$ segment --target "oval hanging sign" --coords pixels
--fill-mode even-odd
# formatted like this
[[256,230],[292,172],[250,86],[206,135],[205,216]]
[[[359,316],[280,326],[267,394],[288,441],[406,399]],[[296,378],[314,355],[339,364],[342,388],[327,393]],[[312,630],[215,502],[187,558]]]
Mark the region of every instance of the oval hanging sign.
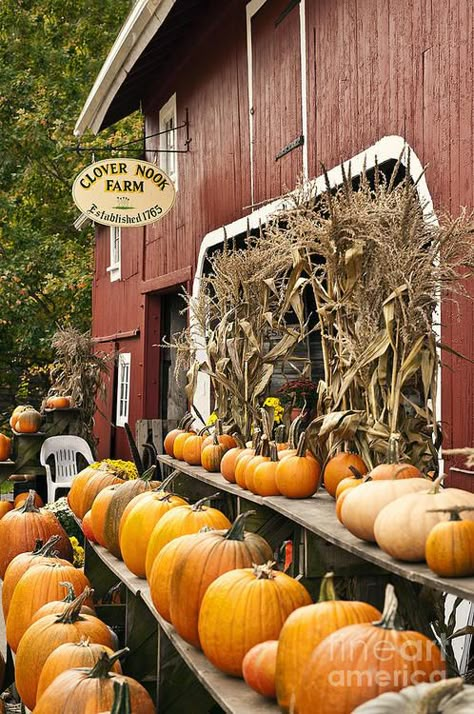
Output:
[[98,161],[85,168],[75,179],[72,190],[73,199],[78,208],[94,222],[106,225],[127,227],[140,226],[160,220],[173,206],[175,198],[175,188],[173,182],[163,170],[151,163],[135,159],[113,158]]

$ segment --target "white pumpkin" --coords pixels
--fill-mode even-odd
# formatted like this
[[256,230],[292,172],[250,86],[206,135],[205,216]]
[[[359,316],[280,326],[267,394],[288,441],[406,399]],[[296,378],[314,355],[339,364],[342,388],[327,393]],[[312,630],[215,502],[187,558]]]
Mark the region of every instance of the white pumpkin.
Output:
[[474,714],[474,685],[464,685],[462,678],[455,678],[433,683],[424,683],[408,687],[398,692],[385,693],[374,699],[356,708],[352,714],[427,714],[435,712],[439,714]]

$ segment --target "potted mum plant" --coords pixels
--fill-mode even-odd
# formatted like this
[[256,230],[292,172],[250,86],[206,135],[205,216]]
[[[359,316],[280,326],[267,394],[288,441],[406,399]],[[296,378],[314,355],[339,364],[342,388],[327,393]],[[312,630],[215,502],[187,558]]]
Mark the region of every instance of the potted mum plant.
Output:
[[290,415],[292,420],[300,414],[304,416],[310,414],[315,408],[317,401],[317,384],[307,379],[300,379],[287,382],[279,388],[278,393],[283,404],[291,409]]

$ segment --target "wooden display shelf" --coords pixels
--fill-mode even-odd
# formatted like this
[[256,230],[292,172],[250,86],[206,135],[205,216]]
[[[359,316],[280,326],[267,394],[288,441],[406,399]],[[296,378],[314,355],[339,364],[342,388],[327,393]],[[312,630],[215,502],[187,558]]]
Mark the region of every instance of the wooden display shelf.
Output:
[[208,691],[219,706],[228,714],[275,714],[279,711],[276,704],[261,697],[250,689],[242,680],[225,675],[214,667],[206,658],[203,653],[187,643],[177,634],[173,627],[160,616],[153,605],[148,584],[146,580],[137,577],[131,573],[123,562],[113,556],[104,548],[89,541],[91,547],[104,563],[109,570],[113,572],[134,596],[141,598],[157,621],[159,626],[179,654],[201,683]]
[[240,498],[270,508],[330,543],[386,570],[406,579],[455,596],[474,601],[474,577],[470,577],[455,579],[441,578],[431,571],[425,563],[405,563],[395,560],[375,545],[360,540],[351,534],[338,520],[335,513],[335,501],[326,492],[320,491],[313,498],[293,500],[281,496],[269,497],[261,497],[230,483],[219,473],[210,473],[201,467],[192,466],[167,456],[159,455],[159,461],[169,467],[218,489],[231,493]]

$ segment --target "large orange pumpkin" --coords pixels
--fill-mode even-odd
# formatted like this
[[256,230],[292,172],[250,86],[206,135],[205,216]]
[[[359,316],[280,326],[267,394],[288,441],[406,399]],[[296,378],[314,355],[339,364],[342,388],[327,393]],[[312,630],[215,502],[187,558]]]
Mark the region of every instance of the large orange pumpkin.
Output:
[[69,506],[75,515],[80,519],[90,510],[95,499],[100,492],[107,487],[116,484],[123,484],[124,482],[116,476],[114,472],[110,469],[107,463],[103,463],[99,468],[87,467],[77,474],[74,478],[67,498]]
[[338,630],[323,639],[313,652],[302,673],[296,696],[296,711],[300,714],[351,714],[356,707],[384,692],[398,691],[406,686],[426,681],[436,681],[444,677],[444,662],[438,647],[423,634],[413,631],[404,631],[395,626],[397,602],[392,585],[388,585],[384,612],[381,620],[375,623],[353,624]]
[[170,585],[170,615],[172,623],[179,634],[187,641],[197,647],[200,646],[198,627],[198,620],[201,603],[208,586],[223,573],[236,568],[251,567],[252,564],[263,564],[273,557],[272,550],[268,543],[259,535],[244,531],[245,518],[254,511],[239,514],[230,529],[223,531],[212,531],[196,534],[180,548],[175,560]]
[[4,578],[7,566],[16,555],[33,550],[38,539],[46,542],[51,535],[59,535],[59,539],[56,544],[56,550],[59,556],[71,561],[73,560],[73,553],[71,544],[67,535],[56,516],[50,511],[37,509],[34,503],[34,491],[30,491],[29,496],[22,506],[7,513],[0,521],[0,579]]
[[[91,595],[91,590],[87,587],[82,594],[71,604],[62,615],[50,615],[42,618],[29,627],[22,638],[17,651],[15,663],[15,683],[22,700],[29,709],[33,710],[36,703],[37,688],[42,669],[49,655],[62,644],[68,642],[77,642],[83,636],[93,642],[106,645],[112,649],[114,645],[112,631],[97,618],[93,616],[80,614],[81,608],[84,603]],[[42,709],[50,714],[54,711],[50,709]],[[59,709],[62,714],[66,711]]]
[[4,434],[0,433],[0,461],[6,461],[10,458],[11,454],[11,439]]
[[272,570],[270,563],[249,568],[233,570],[222,575],[209,585],[202,601],[199,616],[199,637],[205,656],[221,671],[234,676],[242,677],[242,662],[248,651],[256,644],[272,639],[278,639],[283,625],[288,616],[297,608],[311,603],[310,595],[303,585],[286,574]]
[[[55,678],[68,669],[81,667],[92,668],[96,663],[105,651],[109,657],[113,657],[114,653],[112,649],[102,644],[91,643],[89,640],[83,638],[80,642],[67,642],[61,645],[50,654],[46,660],[42,669],[38,684],[37,695],[38,700]],[[119,660],[115,659],[111,670],[120,674],[122,670]]]
[[110,710],[113,705],[116,691],[115,684],[125,682],[128,687],[130,698],[130,712],[136,712],[142,714],[155,714],[156,712],[152,699],[144,687],[132,678],[111,671],[114,661],[129,650],[125,649],[115,653],[111,658],[105,651],[92,668],[75,668],[67,670],[60,674],[43,693],[35,709],[35,714],[75,714],[79,711],[95,714]]
[[297,452],[294,456],[289,455],[282,461],[277,466],[275,475],[276,485],[280,493],[287,498],[306,498],[311,496],[317,492],[320,483],[321,469],[319,463],[313,458],[306,456],[306,451],[305,447],[306,435],[302,433],[299,440]]
[[315,647],[328,635],[341,628],[351,624],[378,620],[382,615],[377,609],[367,603],[354,601],[341,601],[337,599],[333,584],[332,573],[328,573],[322,581],[318,603],[295,609],[284,623],[279,639],[276,669],[276,685],[278,704],[283,711],[289,711],[293,703],[303,670]]
[[366,465],[359,455],[347,452],[340,452],[331,458],[325,465],[323,477],[325,488],[331,496],[335,497],[337,487],[340,481],[346,478],[350,478],[354,475],[350,468],[352,466],[362,475],[366,474],[368,470]]
[[163,515],[155,525],[149,537],[146,552],[146,574],[150,573],[155,559],[165,545],[180,536],[193,533],[197,533],[206,526],[214,530],[227,529],[231,527],[231,523],[222,512],[205,504],[211,497],[205,497],[193,505],[185,504],[172,509]]
[[169,511],[186,505],[185,501],[180,497],[160,490],[144,493],[135,498],[135,504],[131,511],[127,514],[121,527],[120,538],[120,549],[123,559],[129,570],[139,577],[146,577],[147,550],[152,533],[159,522]]
[[72,584],[75,592],[82,593],[90,584],[88,579],[80,569],[76,569],[70,564],[65,565],[58,563],[41,562],[34,565],[23,574],[17,583],[11,599],[6,625],[6,638],[11,648],[15,653],[23,635],[31,623],[32,617],[41,606],[51,601],[59,601],[63,597],[64,589],[62,583],[66,581]]
[[263,696],[274,699],[276,696],[275,681],[276,661],[278,644],[278,640],[269,640],[260,643],[251,648],[244,657],[242,665],[242,669],[243,677],[248,686],[249,686]]

